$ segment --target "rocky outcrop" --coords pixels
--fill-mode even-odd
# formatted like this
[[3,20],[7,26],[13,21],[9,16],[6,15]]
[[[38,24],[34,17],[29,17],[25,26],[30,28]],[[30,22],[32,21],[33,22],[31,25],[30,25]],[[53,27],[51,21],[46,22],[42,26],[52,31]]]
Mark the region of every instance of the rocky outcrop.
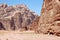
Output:
[[26,5],[22,4],[14,6],[8,6],[5,4],[0,4],[0,9],[1,7],[0,12],[0,30],[21,30],[21,29],[25,30],[23,29],[27,30],[27,26],[31,24],[34,19],[38,17],[38,15],[34,14],[36,12],[34,12],[29,9],[28,8]]
[[40,16],[38,17],[34,20],[33,21],[29,26],[28,24],[28,29],[31,30],[35,31],[38,25],[39,20]]
[[60,36],[60,0],[44,0],[44,1],[41,14],[38,25],[37,32],[39,33],[50,34],[54,35],[53,34]]

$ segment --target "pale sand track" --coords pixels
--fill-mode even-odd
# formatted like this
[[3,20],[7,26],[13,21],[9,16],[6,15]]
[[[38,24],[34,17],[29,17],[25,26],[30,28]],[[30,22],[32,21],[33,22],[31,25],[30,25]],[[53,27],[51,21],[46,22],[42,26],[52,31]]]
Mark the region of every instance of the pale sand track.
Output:
[[49,35],[40,34],[36,34],[32,31],[18,32],[20,31],[8,31],[10,32],[6,31],[0,31],[0,40],[60,40],[60,37]]

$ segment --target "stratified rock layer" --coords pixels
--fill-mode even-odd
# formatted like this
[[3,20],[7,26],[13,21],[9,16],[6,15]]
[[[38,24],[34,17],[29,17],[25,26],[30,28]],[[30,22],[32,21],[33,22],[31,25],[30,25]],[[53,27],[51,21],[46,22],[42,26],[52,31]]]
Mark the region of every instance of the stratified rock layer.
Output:
[[33,13],[36,13],[28,9],[26,5],[22,4],[14,6],[8,6],[5,4],[0,4],[0,30],[22,30],[20,29],[25,30],[23,29],[27,30],[27,26],[31,24],[34,19],[38,17],[39,16]]
[[44,1],[41,14],[38,24],[37,32],[39,33],[50,34],[54,34],[60,36],[60,0],[44,0]]

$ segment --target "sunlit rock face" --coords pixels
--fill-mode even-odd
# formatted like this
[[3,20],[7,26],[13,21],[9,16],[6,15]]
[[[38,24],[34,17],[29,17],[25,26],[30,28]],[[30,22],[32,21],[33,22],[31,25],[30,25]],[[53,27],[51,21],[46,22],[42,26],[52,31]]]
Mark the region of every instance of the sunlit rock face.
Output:
[[38,25],[39,20],[40,16],[39,16],[34,20],[33,21],[28,27],[29,30],[31,30],[35,31]]
[[38,33],[51,34],[59,35],[60,37],[60,0],[44,0],[44,1],[41,14],[38,24],[37,31]]
[[27,5],[21,4],[14,6],[9,6],[6,4],[0,4],[0,30],[27,30],[28,25],[30,25],[34,19],[38,17],[38,15],[34,14],[36,13],[31,10],[27,8],[29,7],[25,6]]

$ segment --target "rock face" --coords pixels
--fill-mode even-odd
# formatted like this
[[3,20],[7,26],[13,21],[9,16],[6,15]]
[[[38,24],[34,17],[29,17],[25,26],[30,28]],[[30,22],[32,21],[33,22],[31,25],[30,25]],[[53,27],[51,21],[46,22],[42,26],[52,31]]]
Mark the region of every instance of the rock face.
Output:
[[0,4],[0,30],[18,30],[23,29],[27,30],[27,26],[31,24],[34,19],[38,17],[39,16],[33,13],[36,13],[28,9],[26,5],[22,4],[14,6],[8,6],[5,4]]
[[28,27],[29,30],[36,30],[36,28],[37,28],[40,16],[38,17],[34,20],[33,21]]
[[38,24],[37,31],[39,33],[50,34],[54,34],[60,36],[60,0],[44,0],[44,1],[41,14]]

